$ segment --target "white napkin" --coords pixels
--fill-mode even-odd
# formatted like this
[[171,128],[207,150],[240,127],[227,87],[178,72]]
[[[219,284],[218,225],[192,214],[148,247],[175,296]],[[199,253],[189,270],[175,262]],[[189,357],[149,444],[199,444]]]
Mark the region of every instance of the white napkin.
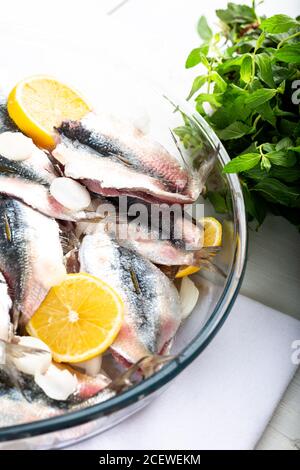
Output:
[[174,380],[169,388],[149,405],[114,428],[68,449],[146,449],[253,449],[265,428],[274,410],[293,375],[297,366],[292,363],[293,341],[300,338],[300,322],[288,316],[241,295],[237,299],[229,317],[220,331],[211,343],[197,359],[182,373]]

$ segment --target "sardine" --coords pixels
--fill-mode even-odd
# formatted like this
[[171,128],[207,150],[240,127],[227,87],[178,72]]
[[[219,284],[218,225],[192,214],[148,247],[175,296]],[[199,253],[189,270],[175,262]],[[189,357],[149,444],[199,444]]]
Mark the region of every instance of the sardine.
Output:
[[198,173],[181,166],[177,160],[160,144],[152,140],[141,131],[130,124],[120,122],[107,116],[98,116],[90,113],[80,121],[65,121],[56,129],[60,137],[58,144],[52,154],[64,167],[65,175],[82,181],[91,191],[106,196],[117,196],[121,194],[131,195],[151,202],[160,201],[171,203],[176,202],[183,204],[195,201],[202,190]]
[[76,220],[88,217],[85,211],[79,211],[75,212],[68,209],[59,203],[50,193],[50,186],[54,179],[58,176],[55,172],[53,166],[44,152],[36,148],[36,152],[29,158],[23,161],[14,161],[0,155],[0,193],[9,195],[15,198],[22,200],[27,204],[44,214],[58,219],[75,221]]
[[22,373],[19,374],[20,382],[19,389],[11,380],[11,376],[0,368],[0,398],[1,406],[0,427],[5,426],[9,426],[48,418],[84,408],[103,401],[113,396],[116,393],[108,388],[109,381],[102,373],[95,377],[90,377],[80,374],[73,370],[72,372],[77,376],[78,382],[78,390],[65,401],[59,401],[49,398],[35,382],[33,377]]
[[[154,263],[163,266],[181,266],[188,265],[199,266],[206,263],[217,250],[213,247],[203,247],[204,232],[201,223],[196,223],[190,214],[182,210],[181,206],[176,207],[174,213],[168,210],[173,207],[165,204],[152,204],[132,198],[126,198],[126,210],[122,210],[123,200],[119,198],[99,198],[96,213],[100,218],[105,230],[119,245],[135,252]],[[80,222],[79,228],[84,234],[91,234],[98,230],[97,223]],[[109,206],[113,210],[109,213]],[[134,218],[133,214],[140,214]]]
[[63,253],[59,237],[59,226],[54,220],[43,215],[19,201],[3,197],[0,200],[0,228],[1,232],[0,243],[0,270],[3,274],[8,284],[14,305],[14,319],[15,325],[20,313],[22,325],[27,322],[43,300],[50,287],[60,282],[65,276],[66,272],[63,260]]
[[137,254],[119,245],[107,235],[100,223],[97,233],[84,236],[79,252],[79,257],[81,271],[86,272],[105,280],[117,291],[123,300],[125,307],[124,321],[119,334],[111,348],[114,352],[130,364],[135,363],[143,357],[159,353],[165,353],[179,326],[181,317],[179,297],[176,288],[162,272],[149,261]]
[[7,111],[7,102],[6,98],[2,95],[0,93],[0,133],[10,131],[16,131],[18,130],[15,124],[11,119]]
[[[173,265],[198,265],[203,257],[206,257],[206,249],[203,248],[203,228],[200,223],[196,224],[193,219],[188,213],[183,211],[180,206],[175,207],[174,212],[169,211],[169,207],[164,204],[150,204],[143,201],[139,201],[135,199],[127,198],[127,205],[128,209],[127,214],[118,212],[119,204],[116,197],[99,204],[97,213],[101,213],[101,207],[107,207],[107,203],[112,203],[117,209],[117,216],[115,222],[109,219],[106,224],[104,216],[101,223],[105,224],[105,228],[111,237],[115,238],[120,245],[136,252],[156,264],[172,266]],[[93,224],[90,224],[88,230],[93,230]],[[139,217],[133,217],[132,213],[137,213]]]

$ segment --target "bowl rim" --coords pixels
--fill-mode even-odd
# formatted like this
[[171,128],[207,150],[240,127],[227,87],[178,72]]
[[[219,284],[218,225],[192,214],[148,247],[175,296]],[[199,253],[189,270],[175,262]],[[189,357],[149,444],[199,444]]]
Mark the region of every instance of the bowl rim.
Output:
[[[102,402],[77,411],[71,411],[65,414],[45,419],[0,428],[0,441],[10,441],[45,434],[80,425],[122,409],[153,393],[173,379],[185,369],[206,347],[214,337],[224,323],[230,312],[239,291],[243,278],[246,265],[247,243],[247,230],[246,215],[242,190],[237,174],[227,174],[226,177],[233,201],[233,209],[234,227],[236,244],[233,258],[227,280],[219,299],[212,313],[203,327],[191,342],[173,359],[154,374],[140,383],[117,395]],[[189,104],[176,100],[184,112],[198,121],[212,147],[218,152],[218,159],[223,167],[230,159],[226,150],[213,130],[199,114],[195,115]]]

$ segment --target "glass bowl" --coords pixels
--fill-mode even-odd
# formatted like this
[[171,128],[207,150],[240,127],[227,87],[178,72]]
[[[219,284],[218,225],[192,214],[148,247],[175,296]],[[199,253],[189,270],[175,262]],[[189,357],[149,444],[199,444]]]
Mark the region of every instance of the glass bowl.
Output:
[[[239,290],[245,268],[247,238],[246,219],[242,192],[237,175],[223,175],[221,169],[229,160],[227,153],[213,131],[199,115],[195,116],[192,107],[185,102],[181,104],[169,90],[163,90],[141,77],[137,80],[135,71],[122,64],[114,62],[102,54],[101,68],[95,58],[95,51],[80,51],[78,46],[68,48],[68,61],[61,57],[59,44],[51,39],[51,46],[44,37],[41,42],[37,41],[35,35],[20,30],[16,32],[3,25],[1,32],[9,45],[0,52],[0,67],[1,87],[8,90],[19,80],[32,74],[48,74],[53,75],[78,88],[96,108],[108,111],[130,120],[142,127],[173,152],[177,151],[171,138],[170,129],[183,124],[180,112],[175,112],[171,101],[192,120],[197,127],[202,143],[201,153],[217,153],[217,162],[214,170],[207,183],[207,190],[211,192],[221,190],[226,199],[226,208],[222,214],[216,214],[208,198],[199,200],[204,204],[204,216],[216,216],[223,224],[223,246],[221,252],[215,258],[214,262],[223,272],[223,277],[217,272],[200,271],[196,276],[198,288],[201,292],[197,306],[180,328],[171,351],[174,358],[149,378],[116,396],[98,404],[50,418],[0,428],[0,449],[46,449],[66,446],[87,438],[110,428],[145,406],[156,396],[164,390],[167,385],[202,352],[222,326],[231,309]],[[29,55],[24,55],[23,50],[31,51]]]

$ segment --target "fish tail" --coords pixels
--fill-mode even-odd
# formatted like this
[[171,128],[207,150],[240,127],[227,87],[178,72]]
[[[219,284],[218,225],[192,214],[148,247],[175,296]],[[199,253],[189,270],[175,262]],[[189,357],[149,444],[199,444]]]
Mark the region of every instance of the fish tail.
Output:
[[12,311],[12,319],[13,331],[15,334],[17,330],[19,325],[19,322],[21,314],[20,307],[19,309],[18,305],[14,305]]
[[204,247],[194,253],[194,265],[210,271],[215,272],[223,277],[227,277],[223,270],[214,263],[213,264],[213,259],[215,255],[219,252],[221,247],[210,246],[208,247]]

